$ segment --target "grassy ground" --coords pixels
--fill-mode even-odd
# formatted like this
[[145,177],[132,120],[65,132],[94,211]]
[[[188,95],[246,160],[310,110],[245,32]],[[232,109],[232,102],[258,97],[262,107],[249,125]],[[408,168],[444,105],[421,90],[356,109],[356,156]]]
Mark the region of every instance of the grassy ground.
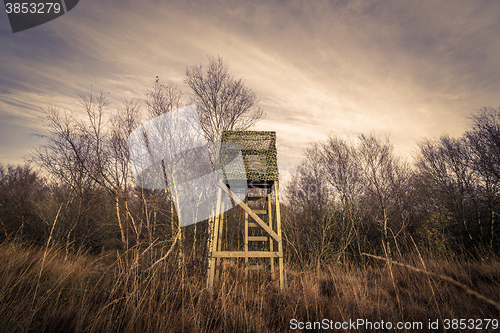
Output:
[[[202,267],[191,266],[180,269],[174,260],[169,264],[156,266],[148,271],[147,259],[131,252],[129,258],[119,257],[114,253],[98,257],[82,254],[67,257],[57,249],[39,249],[16,243],[0,245],[0,331],[5,332],[274,332],[288,331],[318,321],[330,327],[362,319],[387,328],[387,323],[405,322],[408,327],[414,322],[422,322],[422,329],[412,328],[392,331],[445,332],[443,327],[447,319],[474,319],[475,329],[482,318],[482,332],[493,331],[493,321],[486,330],[486,319],[499,319],[500,285],[500,261],[496,259],[480,262],[440,262],[415,256],[408,258],[406,264],[447,276],[491,299],[495,304],[488,303],[462,288],[447,281],[400,266],[370,259],[371,267],[347,267],[331,266],[319,271],[298,271],[288,268],[287,273],[288,289],[281,295],[276,281],[271,281],[265,273],[255,274],[245,280],[242,268],[233,261],[226,262],[220,285],[213,296],[205,291],[205,278]],[[355,328],[351,326],[346,330],[356,332],[371,331],[366,325]],[[438,320],[439,330],[429,329],[429,322]],[[447,331],[477,331],[467,329]]]

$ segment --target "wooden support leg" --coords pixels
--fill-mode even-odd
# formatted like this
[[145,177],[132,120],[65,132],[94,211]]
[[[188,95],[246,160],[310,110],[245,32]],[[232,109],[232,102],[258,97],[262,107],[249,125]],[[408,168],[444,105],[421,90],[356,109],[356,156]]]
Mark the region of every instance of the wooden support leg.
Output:
[[[278,236],[281,241],[279,242],[278,243],[278,251],[282,253],[283,253],[283,247],[281,227],[280,209],[279,202],[279,190],[278,181],[274,181],[274,186],[276,206],[276,224]],[[284,273],[284,269],[283,256],[282,256],[278,259],[279,265],[279,273],[280,287],[280,291],[283,292],[285,288]]]
[[[272,212],[271,193],[271,189],[267,189],[268,194],[267,192],[268,218],[269,226],[272,230],[273,228],[273,217]],[[271,277],[274,280],[276,278],[274,268],[274,259],[272,256],[270,259],[270,263]],[[270,236],[269,238],[269,251],[273,253],[273,245],[274,241]]]
[[[221,205],[220,224],[218,232],[218,238],[217,236],[218,242],[217,247],[217,251],[222,251],[222,237],[223,233],[224,213],[224,202],[222,202]],[[219,257],[217,257],[216,262],[216,271],[215,282],[218,283],[220,278],[221,264],[221,260],[223,260]]]
[[[245,227],[244,225],[245,230],[244,241],[245,261],[245,277],[248,278],[248,274],[249,266],[248,268],[249,263],[248,254],[248,233],[249,235],[248,216],[249,216],[247,212],[245,210]],[[248,198],[245,198],[245,204],[248,204]]]
[[217,198],[216,211],[216,215],[214,221],[214,226],[213,231],[211,236],[212,238],[212,245],[209,262],[207,282],[207,287],[210,293],[213,293],[214,287],[214,282],[216,258],[214,255],[217,251],[218,239],[219,219],[221,200],[222,191],[219,187]]

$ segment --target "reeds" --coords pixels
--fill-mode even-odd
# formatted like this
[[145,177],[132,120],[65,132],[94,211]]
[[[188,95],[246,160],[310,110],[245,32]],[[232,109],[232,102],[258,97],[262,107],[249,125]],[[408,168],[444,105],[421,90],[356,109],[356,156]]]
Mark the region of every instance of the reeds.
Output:
[[[331,265],[319,270],[296,271],[287,269],[288,287],[284,293],[279,292],[278,282],[270,280],[268,271],[255,272],[245,279],[242,266],[234,260],[225,261],[220,281],[213,296],[206,291],[204,269],[179,267],[176,256],[168,257],[151,267],[163,255],[159,253],[152,259],[139,249],[132,249],[127,253],[97,257],[82,253],[65,259],[65,251],[56,247],[36,248],[15,242],[0,244],[0,331],[5,332],[275,332],[290,331],[292,318],[300,322],[319,322],[325,319],[337,322],[361,319],[373,321],[398,322],[420,322],[427,326],[429,321],[458,318],[473,319],[499,318],[500,262],[497,258],[486,262],[444,262],[422,257],[417,253],[406,258],[404,263],[390,262],[390,271],[385,258],[376,258],[364,269],[355,265]],[[426,268],[419,268],[423,260]],[[369,331],[362,327],[357,331]]]

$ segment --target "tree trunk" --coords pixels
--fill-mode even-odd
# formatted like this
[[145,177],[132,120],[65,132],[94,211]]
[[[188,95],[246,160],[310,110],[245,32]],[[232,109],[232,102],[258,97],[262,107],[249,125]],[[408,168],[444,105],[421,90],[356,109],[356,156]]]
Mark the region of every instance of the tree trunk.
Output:
[[118,191],[115,191],[115,199],[116,209],[118,224],[120,229],[121,237],[122,242],[125,247],[126,250],[128,250],[128,240],[126,236],[126,234],[125,227],[123,226],[120,214],[119,199],[119,195]]

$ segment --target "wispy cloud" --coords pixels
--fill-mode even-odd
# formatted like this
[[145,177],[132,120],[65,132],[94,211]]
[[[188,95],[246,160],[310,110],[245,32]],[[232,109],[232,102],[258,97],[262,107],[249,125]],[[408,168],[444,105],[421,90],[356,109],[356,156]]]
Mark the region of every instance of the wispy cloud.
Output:
[[[2,44],[0,51],[0,114],[2,135],[0,159],[14,159],[12,151],[25,149],[30,140],[23,131],[6,131],[10,124],[36,129],[39,110],[50,103],[63,108],[75,108],[77,91],[104,90],[112,103],[117,106],[123,98],[142,97],[157,75],[182,86],[186,66],[206,63],[206,55],[220,55],[226,59],[234,76],[242,79],[256,92],[267,115],[255,128],[277,131],[280,163],[297,163],[308,142],[323,139],[330,132],[345,136],[371,131],[389,135],[400,151],[408,154],[421,136],[437,136],[444,132],[459,135],[468,123],[465,115],[482,106],[498,106],[498,87],[500,83],[500,39],[496,36],[500,28],[500,2],[370,1],[217,1],[103,1],[87,0],[64,16],[47,24],[16,34],[7,33],[5,14],[0,25]],[[7,141],[6,133],[19,139]]]

